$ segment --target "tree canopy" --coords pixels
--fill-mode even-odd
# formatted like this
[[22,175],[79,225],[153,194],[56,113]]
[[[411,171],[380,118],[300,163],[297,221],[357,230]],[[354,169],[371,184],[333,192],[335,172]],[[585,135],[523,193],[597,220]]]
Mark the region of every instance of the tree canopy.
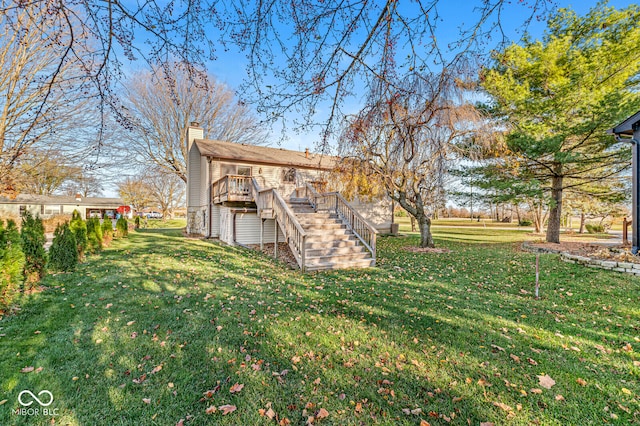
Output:
[[640,98],[637,93],[640,81],[640,9],[634,5],[622,10],[600,5],[582,17],[567,9],[562,9],[550,19],[547,30],[542,40],[527,39],[521,44],[514,44],[496,53],[494,65],[483,70],[480,76],[482,86],[491,97],[491,110],[506,131],[507,156],[513,156],[511,164],[516,164],[520,171],[518,177],[539,181],[550,196],[550,211],[547,242],[559,242],[563,190],[582,187],[617,176],[630,166],[630,148],[607,134],[607,130],[640,108]]

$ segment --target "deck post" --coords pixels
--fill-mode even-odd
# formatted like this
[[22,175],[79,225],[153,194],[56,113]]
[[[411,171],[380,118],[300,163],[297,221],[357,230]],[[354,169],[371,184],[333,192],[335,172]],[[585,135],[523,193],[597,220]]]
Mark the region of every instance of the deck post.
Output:
[[260,218],[260,250],[262,251],[264,248],[264,219]]
[[277,253],[278,235],[278,229],[277,216],[274,221],[275,236],[274,237],[274,258],[277,259]]

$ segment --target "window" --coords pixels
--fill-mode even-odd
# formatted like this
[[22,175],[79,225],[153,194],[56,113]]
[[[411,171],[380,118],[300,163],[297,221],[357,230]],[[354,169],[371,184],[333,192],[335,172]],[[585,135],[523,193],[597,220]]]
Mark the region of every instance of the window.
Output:
[[26,205],[20,205],[19,208],[19,212],[20,216],[23,216],[25,214],[26,210]]
[[283,170],[283,182],[286,183],[295,183],[296,174],[296,170],[295,168],[291,168],[287,170]]
[[252,172],[251,167],[247,166],[238,166],[237,169],[237,175],[244,176],[250,176],[252,175],[251,170]]

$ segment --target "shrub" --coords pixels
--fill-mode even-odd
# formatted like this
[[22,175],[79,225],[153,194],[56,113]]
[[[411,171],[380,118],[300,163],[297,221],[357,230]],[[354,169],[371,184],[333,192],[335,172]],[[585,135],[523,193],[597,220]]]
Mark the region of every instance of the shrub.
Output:
[[115,236],[118,238],[123,238],[128,236],[128,222],[126,218],[121,217],[117,220],[116,225],[116,231]]
[[521,219],[518,224],[520,226],[530,226],[534,223],[531,220],[527,219]]
[[140,229],[141,224],[141,220],[140,216],[136,216],[134,220],[135,229]]
[[58,214],[49,217],[42,220],[44,227],[46,233],[53,233],[59,224],[70,221],[72,216],[68,214]]
[[102,232],[102,238],[103,246],[107,248],[110,244],[113,238],[113,225],[111,219],[107,218],[104,218],[101,226]]
[[98,218],[89,218],[86,222],[87,231],[88,249],[91,253],[96,253],[102,249],[103,240],[103,236],[102,227]]
[[75,236],[68,223],[65,222],[57,227],[54,233],[54,238],[49,251],[49,267],[54,270],[61,271],[71,271],[75,270],[78,260],[78,247]]
[[22,218],[21,237],[22,249],[25,257],[24,272],[25,283],[30,287],[37,282],[44,276],[46,267],[46,253],[44,246],[46,239],[44,226],[42,221],[36,214],[35,218],[29,211],[26,211]]
[[78,211],[74,210],[71,221],[69,222],[69,226],[74,235],[77,244],[78,260],[81,261],[83,257],[88,245],[87,232],[87,227],[85,222]]
[[3,221],[0,220],[0,311],[5,311],[11,304],[19,292],[21,283],[23,278],[24,256],[21,246],[21,237],[14,220],[7,220],[6,229],[3,225]]
[[588,233],[592,234],[599,233],[603,233],[604,231],[604,227],[603,225],[595,224],[587,224],[585,225]]

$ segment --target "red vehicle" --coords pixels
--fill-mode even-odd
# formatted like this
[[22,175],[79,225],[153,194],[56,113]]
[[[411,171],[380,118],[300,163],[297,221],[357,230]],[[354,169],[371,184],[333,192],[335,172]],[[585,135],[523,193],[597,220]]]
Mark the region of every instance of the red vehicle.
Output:
[[116,213],[120,214],[120,216],[125,216],[130,217],[131,215],[132,210],[131,206],[125,205],[121,205],[123,206],[119,206],[116,210]]

